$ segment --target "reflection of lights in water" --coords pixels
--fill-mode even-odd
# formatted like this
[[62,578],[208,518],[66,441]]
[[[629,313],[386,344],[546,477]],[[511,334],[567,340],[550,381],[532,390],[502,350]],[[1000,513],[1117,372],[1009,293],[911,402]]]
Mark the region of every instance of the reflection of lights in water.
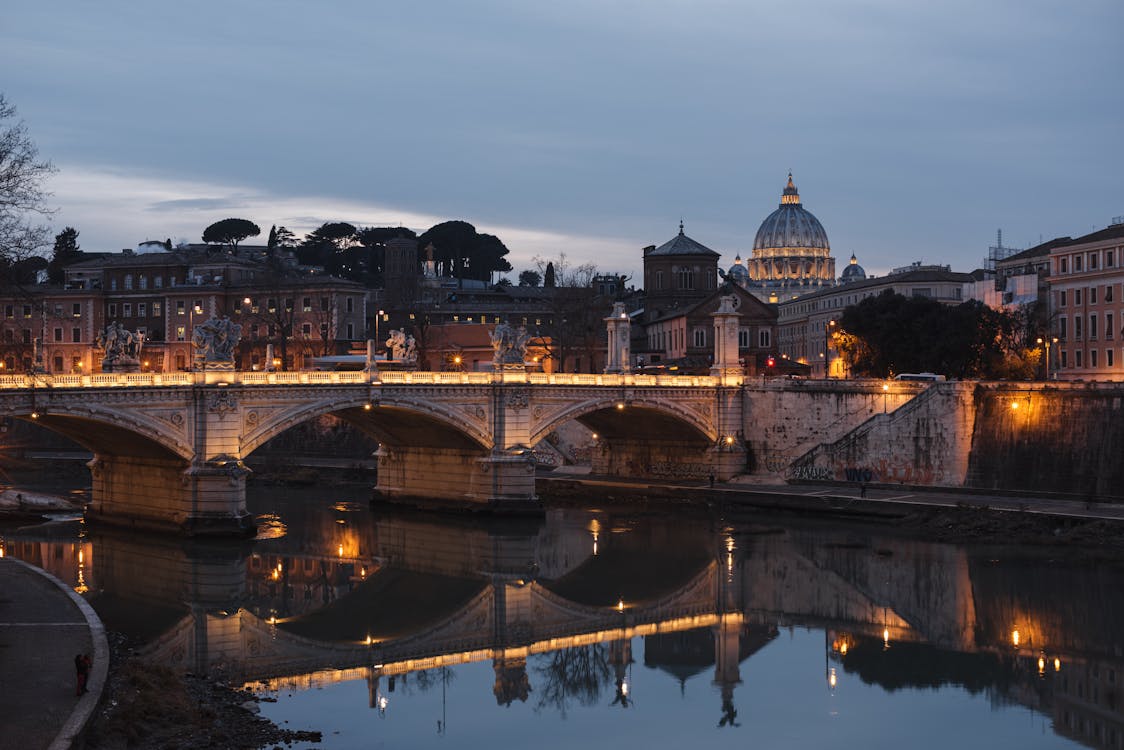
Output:
[[337,549],[338,555],[338,556],[342,558],[344,553],[343,547],[343,543],[339,544]]
[[889,642],[889,632],[888,628],[884,628],[883,633],[883,645],[884,649],[888,648]]
[[837,675],[836,670],[833,666],[830,670],[828,681],[831,688],[834,689],[837,684]]
[[1060,671],[1061,666],[1061,662],[1059,658],[1055,658],[1053,663],[1054,669],[1055,673],[1056,672]]
[[841,655],[846,656],[848,649],[848,644],[844,641],[840,646],[839,651]]
[[1012,632],[1011,637],[1012,644],[1017,647],[1020,643],[1020,633],[1018,629],[1014,629]]
[[627,696],[629,692],[629,686],[627,681],[623,681],[621,685],[621,689],[622,695]]
[[369,645],[368,646],[372,645],[373,641],[372,637],[368,634],[366,637],[365,641],[365,645]]
[[256,520],[257,524],[257,531],[255,539],[262,540],[280,538],[286,535],[287,531],[287,527],[281,520],[280,516],[273,514],[262,514],[257,516]]
[[625,608],[625,604],[623,600],[623,598],[620,598],[617,605],[617,609],[619,612],[623,612]]
[[82,594],[87,592],[89,588],[85,580],[84,570],[85,566],[85,557],[82,543],[79,543],[77,559],[78,563],[77,570],[77,583],[74,589],[76,593]]
[[1039,675],[1045,674],[1046,663],[1045,658],[1041,655],[1038,659],[1037,663]]

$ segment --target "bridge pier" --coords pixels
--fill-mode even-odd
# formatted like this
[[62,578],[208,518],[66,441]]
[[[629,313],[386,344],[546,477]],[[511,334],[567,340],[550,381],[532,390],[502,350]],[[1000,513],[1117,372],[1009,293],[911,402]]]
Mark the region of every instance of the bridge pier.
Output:
[[378,462],[378,479],[375,493],[381,497],[400,500],[450,501],[478,508],[528,509],[535,506],[528,502],[534,498],[535,482],[535,464],[531,451],[520,449],[482,453],[475,449],[390,446],[383,444],[375,454]]
[[114,525],[199,535],[244,536],[254,532],[253,520],[245,508],[245,478],[248,473],[239,460],[224,459],[193,465],[174,459],[130,457],[96,453],[89,465],[92,478],[92,503],[88,512],[89,519]]

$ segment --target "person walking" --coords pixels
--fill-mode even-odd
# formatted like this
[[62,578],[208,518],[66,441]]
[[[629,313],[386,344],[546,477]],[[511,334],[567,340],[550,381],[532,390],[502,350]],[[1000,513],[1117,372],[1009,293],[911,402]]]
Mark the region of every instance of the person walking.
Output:
[[87,692],[87,682],[92,665],[92,661],[88,655],[80,654],[75,655],[76,680],[77,678],[76,695],[79,696]]

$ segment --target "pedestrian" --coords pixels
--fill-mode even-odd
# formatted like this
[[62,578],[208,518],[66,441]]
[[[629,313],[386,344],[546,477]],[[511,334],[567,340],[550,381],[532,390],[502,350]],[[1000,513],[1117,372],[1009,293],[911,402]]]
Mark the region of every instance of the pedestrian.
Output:
[[74,658],[75,663],[77,684],[75,694],[79,696],[87,692],[87,683],[90,670],[92,663],[88,655],[78,654]]

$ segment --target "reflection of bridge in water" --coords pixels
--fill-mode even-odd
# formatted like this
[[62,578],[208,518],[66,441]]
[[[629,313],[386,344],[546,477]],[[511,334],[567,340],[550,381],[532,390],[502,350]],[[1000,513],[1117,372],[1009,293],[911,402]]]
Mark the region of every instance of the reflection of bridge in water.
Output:
[[[239,545],[172,544],[112,535],[96,536],[80,558],[64,556],[67,566],[81,565],[106,619],[142,600],[147,656],[198,673],[221,671],[232,680],[295,688],[365,678],[374,701],[383,679],[472,662],[492,662],[496,677],[492,689],[500,702],[525,699],[530,686],[527,659],[568,649],[601,648],[618,676],[632,659],[632,639],[645,636],[645,662],[677,673],[711,670],[729,711],[745,660],[785,626],[824,628],[828,658],[883,687],[958,683],[1053,714],[1058,731],[1101,746],[1124,734],[1124,709],[1116,682],[1124,672],[1116,630],[1124,604],[1104,595],[1120,589],[1121,568],[1022,558],[1006,561],[954,547],[856,533],[746,528],[701,520],[658,525],[601,513],[550,512],[544,520],[501,523],[454,522],[421,515],[392,515],[365,522],[365,515],[341,511],[319,524],[295,524],[284,537]],[[48,558],[44,541],[8,539],[8,554]]]

